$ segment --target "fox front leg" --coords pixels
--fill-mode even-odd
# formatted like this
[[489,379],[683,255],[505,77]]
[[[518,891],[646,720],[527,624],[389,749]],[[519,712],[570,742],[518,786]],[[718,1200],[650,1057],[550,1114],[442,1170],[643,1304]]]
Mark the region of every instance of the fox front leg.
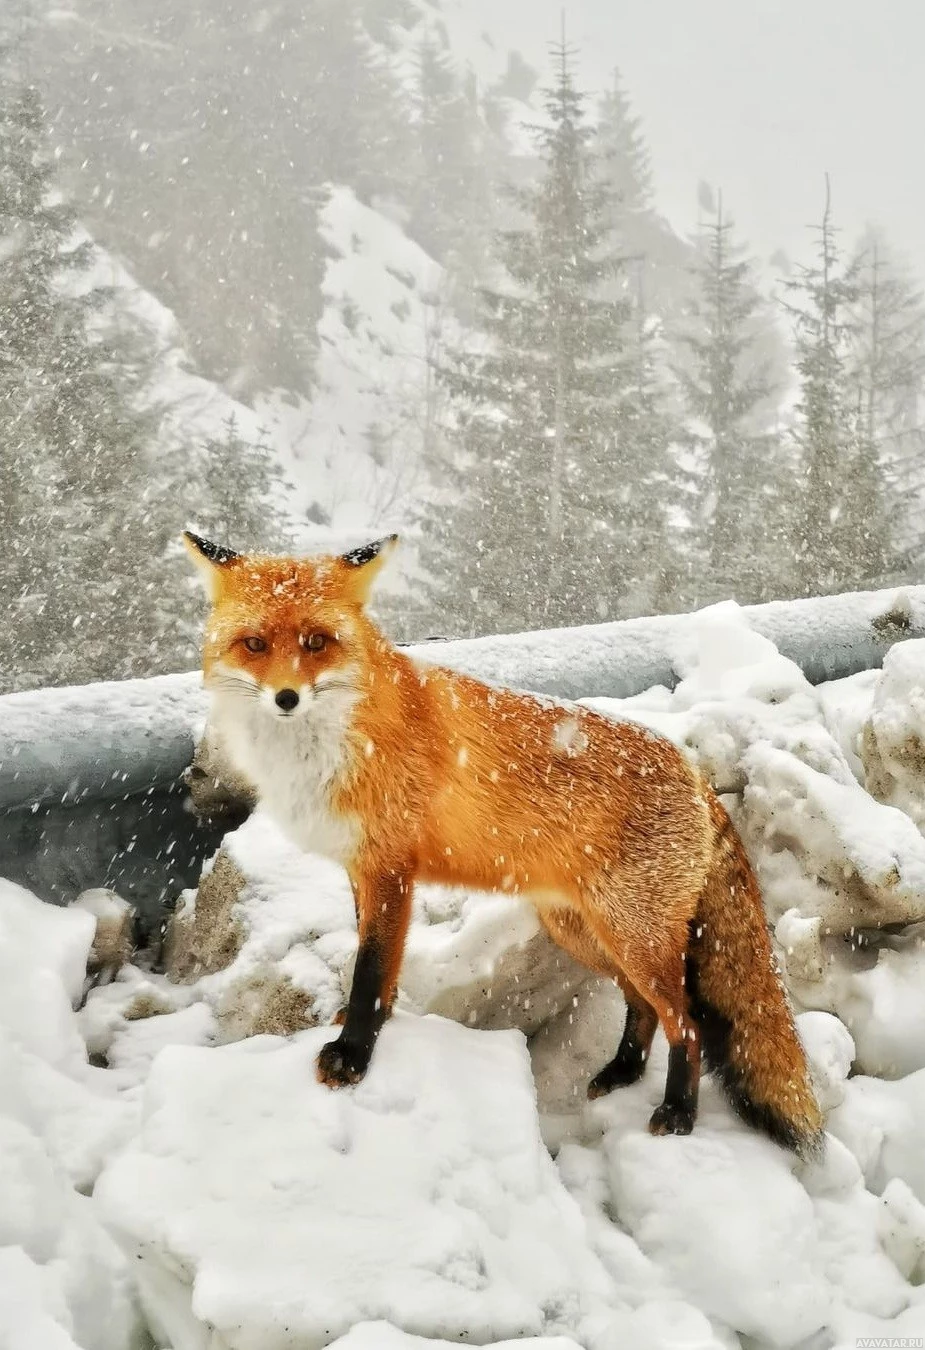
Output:
[[352,878],[357,908],[359,944],[351,991],[340,1035],[322,1048],[317,1061],[317,1078],[329,1087],[340,1087],[358,1082],[366,1073],[378,1033],[389,1014],[395,993],[411,911],[412,886],[409,878],[403,874],[382,871]]

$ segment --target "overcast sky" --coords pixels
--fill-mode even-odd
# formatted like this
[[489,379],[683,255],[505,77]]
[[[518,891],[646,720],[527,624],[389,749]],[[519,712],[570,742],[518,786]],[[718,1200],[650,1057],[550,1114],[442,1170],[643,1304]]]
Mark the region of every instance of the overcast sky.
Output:
[[[831,173],[835,218],[850,241],[868,220],[879,222],[925,277],[925,2],[910,0],[668,0],[570,0],[565,7],[568,38],[580,48],[580,77],[587,86],[601,87],[615,63],[643,123],[653,158],[659,202],[679,230],[692,228],[696,219],[696,189],[699,178],[723,187],[726,202],[755,253],[765,258],[778,248],[800,257],[807,245],[805,226],[822,215],[825,170]],[[499,42],[517,46],[534,65],[545,62],[545,44],[559,32],[562,0],[456,0],[484,12],[484,26]]]

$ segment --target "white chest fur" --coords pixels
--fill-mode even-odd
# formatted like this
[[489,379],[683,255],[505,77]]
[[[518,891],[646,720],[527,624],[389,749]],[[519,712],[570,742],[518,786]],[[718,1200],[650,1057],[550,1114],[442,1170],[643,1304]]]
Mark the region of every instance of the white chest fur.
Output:
[[256,701],[216,695],[213,700],[213,724],[232,761],[255,787],[261,804],[292,841],[306,851],[316,853],[345,864],[354,856],[360,837],[358,820],[332,812],[331,795],[349,767],[348,746],[349,710],[335,690],[318,697],[317,705],[294,717],[279,717]]

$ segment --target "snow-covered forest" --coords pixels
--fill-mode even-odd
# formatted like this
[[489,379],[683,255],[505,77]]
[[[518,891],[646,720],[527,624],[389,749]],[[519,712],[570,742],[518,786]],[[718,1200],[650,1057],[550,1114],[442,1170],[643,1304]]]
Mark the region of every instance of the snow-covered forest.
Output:
[[15,0],[0,31],[0,302],[3,311],[1,591],[20,640],[0,657],[0,690],[160,672],[194,665],[197,610],[177,536],[191,522],[237,546],[302,549],[388,527],[406,536],[406,582],[385,602],[393,632],[458,636],[684,610],[730,596],[742,602],[883,585],[915,577],[921,560],[925,308],[916,278],[879,225],[852,239],[839,229],[838,186],[818,171],[818,214],[799,257],[752,261],[723,185],[701,184],[694,232],[680,233],[658,210],[647,138],[617,64],[607,88],[584,87],[581,51],[553,31],[547,67],[463,38],[459,11],[422,0],[315,0],[262,7],[78,0],[71,7]]

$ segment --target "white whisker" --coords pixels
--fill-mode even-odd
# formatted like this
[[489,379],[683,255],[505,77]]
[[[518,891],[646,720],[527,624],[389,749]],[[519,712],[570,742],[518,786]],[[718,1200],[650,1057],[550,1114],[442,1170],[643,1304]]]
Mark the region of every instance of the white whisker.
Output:
[[222,675],[214,678],[211,682],[213,689],[220,690],[251,698],[259,698],[260,690],[252,681],[231,675]]
[[345,689],[354,692],[358,692],[355,684],[346,680],[332,679],[322,682],[318,682],[313,686],[313,690],[316,695],[329,690]]

